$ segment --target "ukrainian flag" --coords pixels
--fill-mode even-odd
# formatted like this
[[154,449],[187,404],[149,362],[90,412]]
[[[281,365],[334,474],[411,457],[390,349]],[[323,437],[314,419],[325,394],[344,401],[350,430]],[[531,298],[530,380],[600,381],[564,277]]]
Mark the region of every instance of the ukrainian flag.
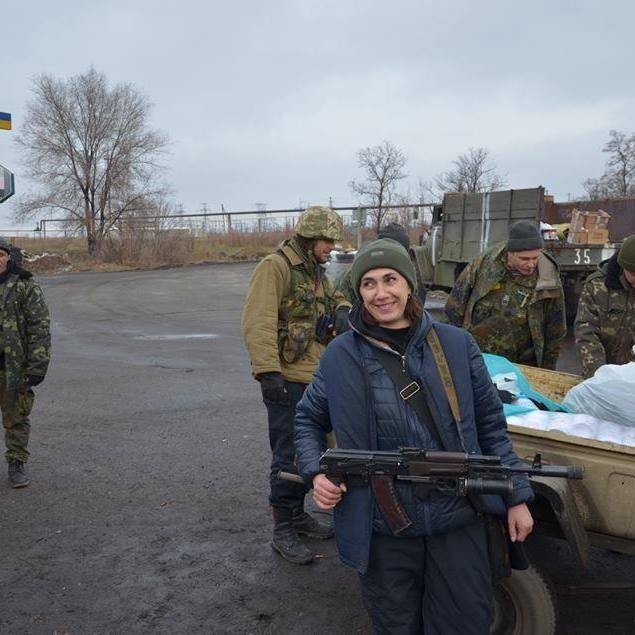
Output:
[[12,129],[11,120],[11,114],[9,113],[0,112],[0,129],[10,130]]

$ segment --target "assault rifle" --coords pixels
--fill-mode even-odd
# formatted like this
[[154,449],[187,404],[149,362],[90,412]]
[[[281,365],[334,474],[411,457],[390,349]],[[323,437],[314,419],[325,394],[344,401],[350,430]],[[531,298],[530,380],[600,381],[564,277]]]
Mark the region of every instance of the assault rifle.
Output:
[[[396,495],[395,481],[413,483],[417,497],[424,498],[433,490],[449,495],[468,496],[480,494],[511,495],[513,491],[513,475],[562,477],[582,480],[584,469],[578,466],[543,465],[540,454],[536,454],[531,465],[511,467],[502,464],[500,457],[492,455],[472,455],[466,453],[422,450],[417,448],[404,447],[396,451],[376,451],[329,449],[320,457],[320,472],[336,483],[344,481],[349,486],[371,484],[377,503],[388,525],[395,535],[412,524]],[[300,476],[281,472],[279,478],[305,483]]]

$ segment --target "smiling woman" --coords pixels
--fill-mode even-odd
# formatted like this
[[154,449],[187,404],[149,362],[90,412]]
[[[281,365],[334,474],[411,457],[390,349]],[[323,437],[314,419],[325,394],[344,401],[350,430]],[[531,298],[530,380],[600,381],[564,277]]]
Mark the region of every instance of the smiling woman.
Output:
[[365,308],[376,323],[385,328],[401,328],[410,326],[410,322],[404,315],[407,302],[412,296],[406,279],[399,273],[393,269],[382,268],[372,270],[364,274],[359,289],[362,300]]
[[[377,632],[442,632],[487,633],[492,618],[493,584],[484,519],[486,513],[506,517],[511,540],[522,542],[532,530],[533,521],[525,503],[534,497],[526,477],[514,482],[514,492],[506,498],[448,496],[435,491],[417,492],[410,484],[395,480],[392,484],[408,520],[394,532],[394,518],[386,517],[376,499],[383,495],[367,483],[334,483],[320,472],[320,454],[326,444],[326,433],[334,431],[339,448],[352,450],[393,451],[403,447],[500,456],[505,465],[519,465],[507,434],[502,407],[473,338],[465,330],[433,322],[416,297],[416,272],[405,248],[394,240],[380,239],[363,246],[351,268],[351,283],[361,298],[348,316],[352,329],[335,338],[325,350],[313,379],[297,407],[295,424],[298,465],[304,480],[313,484],[313,498],[320,509],[333,510],[340,559],[359,572],[363,599]],[[459,391],[451,406],[447,380],[448,372]],[[437,365],[438,354],[444,356],[444,366]],[[401,383],[412,389],[408,392],[400,391]]]

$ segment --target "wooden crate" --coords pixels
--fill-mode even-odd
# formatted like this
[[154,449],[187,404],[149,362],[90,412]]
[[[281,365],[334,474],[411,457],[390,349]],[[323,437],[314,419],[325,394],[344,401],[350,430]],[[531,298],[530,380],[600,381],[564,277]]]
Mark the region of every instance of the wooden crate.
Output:
[[581,382],[584,378],[577,375],[544,369],[520,364],[517,365],[533,388],[554,401],[561,403],[569,389]]

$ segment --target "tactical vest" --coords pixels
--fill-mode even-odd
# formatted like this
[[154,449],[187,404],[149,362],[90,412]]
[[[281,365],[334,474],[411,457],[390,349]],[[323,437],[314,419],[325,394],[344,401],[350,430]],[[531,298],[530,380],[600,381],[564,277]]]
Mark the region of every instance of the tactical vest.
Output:
[[311,342],[315,340],[325,346],[332,337],[328,325],[335,309],[331,285],[322,269],[316,264],[317,272],[315,276],[310,273],[305,262],[292,246],[292,241],[286,240],[277,251],[288,263],[290,270],[290,282],[288,292],[281,302],[278,314],[278,346],[280,358],[289,364],[295,363],[305,354]]

